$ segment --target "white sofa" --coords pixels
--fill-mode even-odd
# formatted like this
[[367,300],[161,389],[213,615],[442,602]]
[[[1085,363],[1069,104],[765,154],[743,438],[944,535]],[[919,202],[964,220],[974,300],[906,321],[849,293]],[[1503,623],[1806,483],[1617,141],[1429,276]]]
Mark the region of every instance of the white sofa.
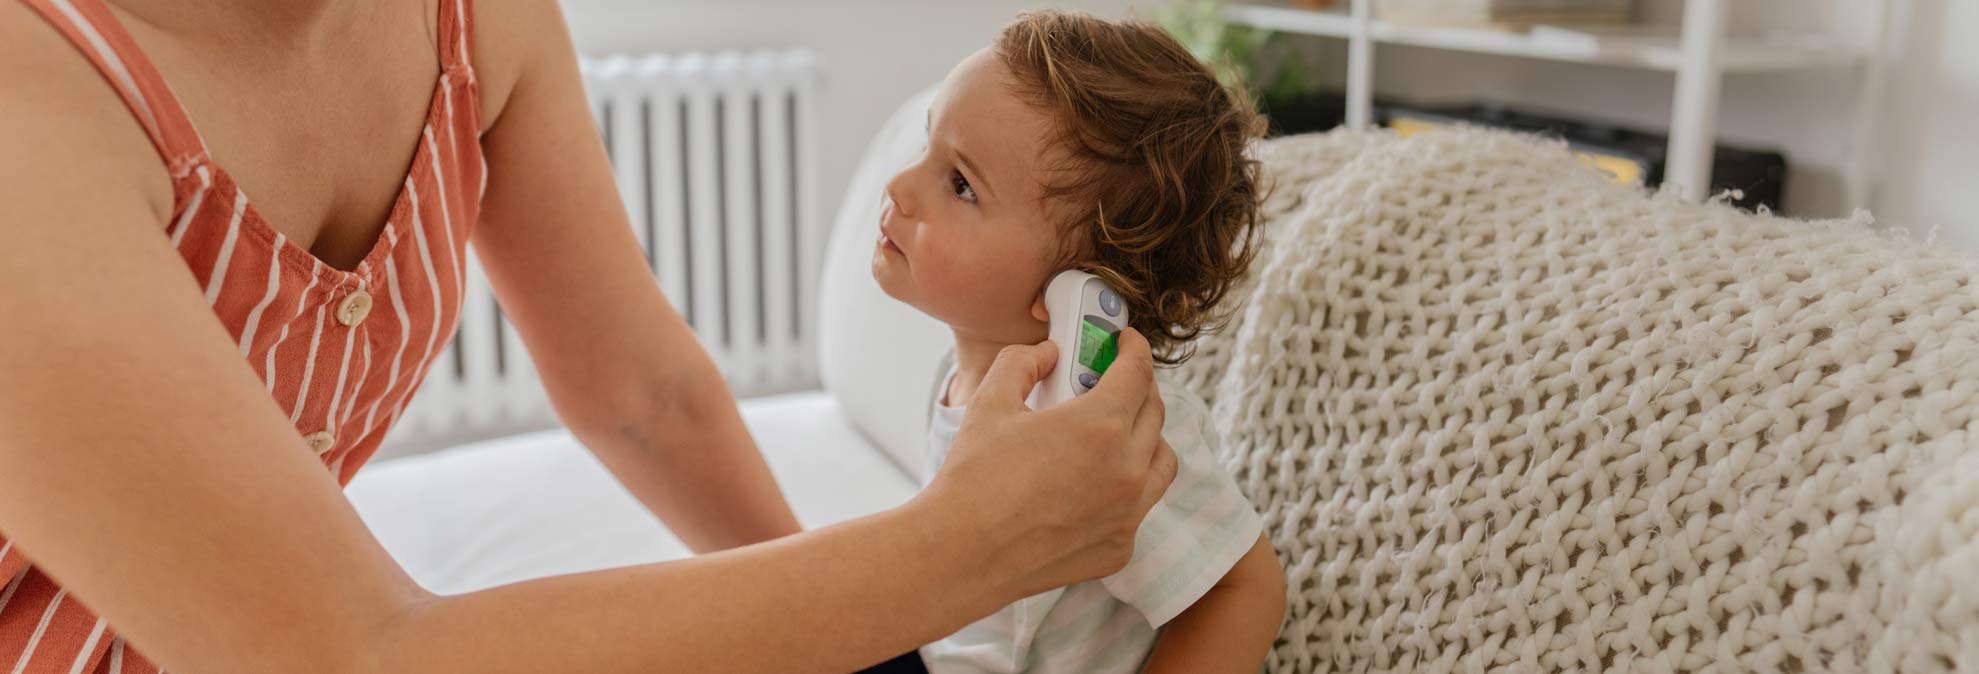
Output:
[[[1611,185],[1559,146],[1495,133],[1464,131],[1410,137],[1346,133],[1272,140],[1257,147],[1274,187],[1266,207],[1267,244],[1245,286],[1231,295],[1244,309],[1227,328],[1207,336],[1179,379],[1205,397],[1223,434],[1221,456],[1261,512],[1288,574],[1288,617],[1268,672],[1979,672],[1979,263],[1973,255],[1870,231],[1860,220],[1810,224]],[[941,326],[884,299],[866,278],[881,180],[919,147],[921,98],[909,103],[873,144],[840,212],[825,271],[821,357],[827,391],[743,402],[744,415],[803,520],[814,526],[890,506],[914,493],[922,399],[943,337]],[[546,432],[367,467],[348,491],[362,514],[418,580],[440,591],[459,591],[532,576],[677,557],[685,552],[564,434]]]
[[[609,475],[566,430],[532,433],[368,465],[346,490],[353,504],[393,556],[425,587],[440,593],[464,592],[531,578],[686,557],[690,552]],[[745,400],[742,413],[777,478],[806,527],[823,525],[896,506],[915,493],[916,484],[871,447],[848,423],[829,395],[813,392]]]

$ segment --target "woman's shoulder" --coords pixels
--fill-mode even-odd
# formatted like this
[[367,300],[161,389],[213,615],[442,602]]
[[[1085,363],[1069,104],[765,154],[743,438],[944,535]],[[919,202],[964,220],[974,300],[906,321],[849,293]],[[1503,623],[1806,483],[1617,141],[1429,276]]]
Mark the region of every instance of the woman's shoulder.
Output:
[[473,64],[480,92],[483,132],[495,124],[517,86],[526,76],[541,72],[544,67],[556,65],[571,49],[570,37],[558,0],[474,0],[472,4],[473,20]]
[[0,177],[26,194],[47,193],[84,177],[94,193],[114,191],[142,194],[161,224],[168,217],[173,203],[170,178],[141,124],[112,87],[79,49],[25,3],[0,2],[0,82],[6,82],[7,95],[0,97],[0,156],[10,158]]

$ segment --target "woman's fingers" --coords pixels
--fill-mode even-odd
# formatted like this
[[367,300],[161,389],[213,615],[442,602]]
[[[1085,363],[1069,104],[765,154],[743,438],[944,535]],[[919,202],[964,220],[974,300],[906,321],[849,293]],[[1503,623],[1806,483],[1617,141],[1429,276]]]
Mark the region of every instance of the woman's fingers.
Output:
[[1060,406],[1075,409],[1077,417],[1083,419],[1111,419],[1118,423],[1098,425],[1110,429],[1099,440],[1101,447],[1110,450],[1098,459],[1106,463],[1108,470],[1122,479],[1117,485],[1122,504],[1132,499],[1136,507],[1123,522],[1130,536],[1150,507],[1166,492],[1177,471],[1176,458],[1161,436],[1165,420],[1165,407],[1154,379],[1149,343],[1138,331],[1128,328],[1120,332],[1117,358],[1093,390]]
[[1148,464],[1161,438],[1161,432],[1165,419],[1165,409],[1153,377],[1152,358],[1147,340],[1137,331],[1129,327],[1121,331],[1119,338],[1119,356],[1094,390],[1084,397],[1104,396],[1098,402],[1106,408],[1102,413],[1126,415],[1128,435],[1120,449],[1122,454],[1119,458],[1124,464],[1138,468]]
[[1121,330],[1117,337],[1117,355],[1096,386],[1085,395],[1079,396],[1077,400],[1089,400],[1123,414],[1132,414],[1146,395],[1155,388],[1150,345],[1142,334],[1130,327]]
[[1178,459],[1172,447],[1164,439],[1159,441],[1149,464],[1147,477],[1141,497],[1140,506],[1143,511],[1150,509],[1161,499],[1178,474],[1179,468]]
[[1117,419],[1123,423],[1118,428],[1128,433],[1126,438],[1114,437],[1123,463],[1137,468],[1146,464],[1159,438],[1163,417],[1159,390],[1154,380],[1150,347],[1144,336],[1132,328],[1125,328],[1118,333],[1118,356],[1092,390],[1060,406],[1078,409],[1078,416],[1090,419]]
[[1127,456],[1126,460],[1137,466],[1145,463],[1156,443],[1161,440],[1161,434],[1165,421],[1165,408],[1158,386],[1149,385],[1132,419],[1128,441],[1129,448],[1146,448],[1145,451]]
[[1048,376],[1056,362],[1058,350],[1054,342],[1048,340],[1035,345],[1014,345],[1003,347],[970,401],[970,409],[1018,410],[1024,407],[1025,401],[1038,382]]
[[[1144,510],[1150,508],[1164,494],[1177,473],[1177,461],[1173,451],[1162,436],[1165,419],[1165,408],[1158,387],[1151,386],[1137,414],[1121,460],[1133,468],[1144,468],[1140,507]],[[1149,449],[1145,453],[1136,451],[1144,447]]]

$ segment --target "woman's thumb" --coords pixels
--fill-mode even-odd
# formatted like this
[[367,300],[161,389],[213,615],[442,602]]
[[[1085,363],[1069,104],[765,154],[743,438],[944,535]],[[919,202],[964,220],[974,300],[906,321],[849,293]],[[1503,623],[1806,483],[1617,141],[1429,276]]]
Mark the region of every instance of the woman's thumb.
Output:
[[1039,381],[1050,374],[1058,356],[1058,350],[1054,342],[1048,340],[1039,344],[1006,346],[1000,351],[971,400],[971,410],[984,407],[1004,409],[1021,409],[1030,393]]

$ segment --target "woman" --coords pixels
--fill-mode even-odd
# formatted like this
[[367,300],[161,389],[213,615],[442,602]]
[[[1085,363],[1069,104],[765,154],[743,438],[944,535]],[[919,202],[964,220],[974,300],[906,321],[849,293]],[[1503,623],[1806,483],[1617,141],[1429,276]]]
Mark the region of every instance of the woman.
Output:
[[[1128,559],[1135,525],[1173,476],[1145,340],[1128,333],[1115,369],[1091,395],[1040,413],[1020,402],[1054,357],[1048,348],[1009,349],[989,376],[940,476],[907,506],[801,535],[710,362],[647,273],[616,196],[555,0],[274,0],[28,0],[0,5],[0,229],[4,336],[0,341],[0,654],[6,672],[136,672],[849,671],[911,649],[1029,593],[1105,574]],[[543,580],[458,596],[435,597],[413,584],[371,537],[339,492],[396,419],[458,317],[463,255],[470,238],[500,300],[530,349],[561,418],[644,503],[703,557]]]

